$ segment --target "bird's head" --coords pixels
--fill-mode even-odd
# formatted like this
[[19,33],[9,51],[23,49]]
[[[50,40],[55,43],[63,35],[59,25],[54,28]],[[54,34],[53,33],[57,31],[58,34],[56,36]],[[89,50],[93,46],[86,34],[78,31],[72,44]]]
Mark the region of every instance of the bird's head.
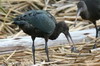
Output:
[[81,14],[79,13],[84,12],[88,11],[87,5],[86,5],[85,1],[81,0],[81,1],[77,3],[77,9],[78,7],[77,13]]
[[77,3],[77,9],[78,7],[77,12],[77,13],[74,26],[75,26],[77,21],[77,17],[81,14],[83,14],[87,19],[89,16],[89,14],[88,9],[86,3],[82,0],[81,1]]

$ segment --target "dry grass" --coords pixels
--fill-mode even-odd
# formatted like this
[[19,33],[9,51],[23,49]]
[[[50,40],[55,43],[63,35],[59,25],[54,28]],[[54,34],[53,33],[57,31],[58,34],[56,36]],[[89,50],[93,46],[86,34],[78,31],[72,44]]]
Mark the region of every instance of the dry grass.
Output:
[[[58,1],[54,0],[47,0],[47,2],[45,2],[45,0],[13,0],[0,0],[0,38],[5,38],[9,35],[13,35],[14,33],[14,37],[16,37],[20,35],[22,35],[23,32],[20,30],[19,30],[17,26],[10,24],[13,22],[12,18],[17,17],[15,16],[26,12],[27,11],[34,9],[38,9],[47,10],[53,15],[54,15],[58,22],[60,21],[64,21],[69,25],[70,29],[70,31],[83,30],[83,29],[94,28],[94,26],[93,24],[89,24],[89,21],[85,21],[78,17],[78,22],[75,28],[73,25],[76,17],[76,1],[71,2],[66,0],[62,0]],[[39,49],[36,50],[36,60],[39,65],[42,66],[48,65],[53,66],[100,66],[100,51],[95,50],[91,50],[92,52],[93,53],[89,53],[89,51],[94,43],[93,42],[89,42],[89,43],[84,42],[82,43],[77,44],[77,48],[81,51],[78,53],[71,53],[70,50],[70,46],[66,45],[67,46],[63,45],[54,47],[50,47],[49,49],[51,62],[45,62],[46,58],[46,56],[43,48]],[[15,50],[12,52],[8,53],[4,53],[0,55],[0,64],[6,66],[28,66],[32,65],[32,56],[31,49],[28,49],[24,50]],[[97,23],[99,27],[100,23],[98,20]],[[94,37],[88,36],[89,38],[94,39]],[[98,44],[100,43],[98,40]],[[98,47],[100,47],[99,45]]]
[[[93,44],[93,40],[92,42],[88,42],[88,43],[83,42],[78,44],[76,44],[77,49],[81,52],[77,53],[71,53],[70,48],[71,47],[67,44],[68,45],[61,45],[53,47],[49,47],[49,52],[50,60],[52,61],[48,62],[44,61],[47,59],[46,56],[44,49],[45,48],[42,48],[36,49],[36,62],[37,62],[36,66],[43,66],[47,65],[52,66],[80,66],[78,65],[83,66],[92,66],[90,65],[95,66],[99,66],[100,64],[100,50],[95,50],[93,49],[91,50],[91,54],[89,50],[91,49],[94,43]],[[0,63],[1,65],[10,66],[30,66],[34,63],[31,62],[33,61],[32,58],[32,54],[31,49],[21,50],[22,49],[18,50],[13,50],[12,52],[6,53],[7,52],[9,51],[4,51],[6,52],[0,55]],[[100,43],[98,46],[99,49],[100,49],[99,46],[100,48]],[[100,40],[97,41],[100,42]]]

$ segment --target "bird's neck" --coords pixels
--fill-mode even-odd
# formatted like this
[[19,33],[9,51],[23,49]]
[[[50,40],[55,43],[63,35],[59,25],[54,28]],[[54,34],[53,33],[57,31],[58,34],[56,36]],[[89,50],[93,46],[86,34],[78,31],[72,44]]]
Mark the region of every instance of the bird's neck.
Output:
[[90,14],[87,8],[86,10],[85,10],[80,14],[83,15],[84,15],[83,18],[88,19],[90,18]]
[[81,7],[81,14],[79,14],[83,16],[83,18],[88,19],[90,18],[90,15],[87,5],[84,1],[80,1],[83,3],[83,7]]
[[58,37],[61,32],[59,30],[58,31],[56,27],[54,31],[52,34],[49,38],[49,39],[54,40],[54,39],[58,38]]
[[60,22],[56,24],[56,27],[54,31],[50,37],[49,38],[49,39],[54,40],[54,39],[58,38],[59,34],[62,33],[63,33],[64,29],[64,25],[66,24],[62,24],[65,22]]

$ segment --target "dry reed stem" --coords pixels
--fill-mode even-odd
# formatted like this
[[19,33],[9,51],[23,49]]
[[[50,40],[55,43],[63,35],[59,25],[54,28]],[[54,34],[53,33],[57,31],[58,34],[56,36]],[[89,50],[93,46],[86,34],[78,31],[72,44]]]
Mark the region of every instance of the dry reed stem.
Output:
[[[51,62],[44,62],[46,61],[41,62],[40,60],[44,60],[46,59],[46,55],[44,49],[45,48],[40,48],[36,50],[36,54],[37,64],[35,65],[47,65],[49,64],[53,66],[53,65],[57,65],[58,63],[58,66],[61,65],[63,66],[64,64],[67,65],[74,65],[72,66],[79,65],[83,65],[87,66],[92,64],[95,65],[99,65],[100,63],[99,64],[100,58],[99,60],[100,56],[100,52],[96,51],[95,51],[91,53],[87,52],[89,49],[85,49],[83,48],[87,48],[88,46],[92,47],[94,45],[92,44],[91,46],[91,43],[87,45],[82,43],[78,44],[76,44],[78,48],[78,45],[80,48],[80,45],[83,49],[82,49],[81,48],[80,53],[72,53],[70,52],[70,48],[65,48],[70,45],[68,45],[64,46],[66,45],[61,45],[53,47],[49,47],[50,56]],[[16,54],[14,50],[12,53],[8,53],[3,55],[0,55],[0,59],[3,61],[4,60],[8,60],[5,62],[8,66],[10,64],[8,63],[12,63],[10,62],[14,63],[15,66],[17,61],[19,64],[21,61],[21,65],[27,65],[32,64],[32,54],[31,49],[27,49],[25,50],[17,51]],[[23,62],[27,62],[30,61],[29,63],[25,63]],[[1,60],[0,62],[1,64]]]

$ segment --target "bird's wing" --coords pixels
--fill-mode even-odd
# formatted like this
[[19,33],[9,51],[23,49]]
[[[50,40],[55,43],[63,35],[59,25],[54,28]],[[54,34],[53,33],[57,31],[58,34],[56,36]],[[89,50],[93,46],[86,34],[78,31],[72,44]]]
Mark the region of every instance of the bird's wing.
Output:
[[54,19],[54,15],[53,17],[48,11],[44,11],[47,13],[48,17],[51,17],[49,18],[53,19],[54,23],[57,24],[57,22],[55,18]]
[[44,10],[37,10],[37,13],[40,13],[45,14],[49,17],[47,18],[51,18],[56,25],[57,23],[57,22],[53,15],[51,15],[48,11]]
[[86,4],[88,8],[89,12],[91,16],[92,17],[96,18],[100,17],[100,0],[83,0]]
[[[48,13],[43,10],[33,10],[31,11],[30,11],[23,15],[22,19],[26,20],[28,22],[37,28],[44,32],[48,33],[52,33],[53,32],[55,28],[55,22],[56,24],[55,20],[56,21],[52,15],[52,17],[51,19],[51,15]],[[47,15],[49,14],[50,16]]]
[[98,0],[97,3],[96,8],[97,6],[98,11],[97,9],[97,13],[98,15],[100,20],[100,0]]

